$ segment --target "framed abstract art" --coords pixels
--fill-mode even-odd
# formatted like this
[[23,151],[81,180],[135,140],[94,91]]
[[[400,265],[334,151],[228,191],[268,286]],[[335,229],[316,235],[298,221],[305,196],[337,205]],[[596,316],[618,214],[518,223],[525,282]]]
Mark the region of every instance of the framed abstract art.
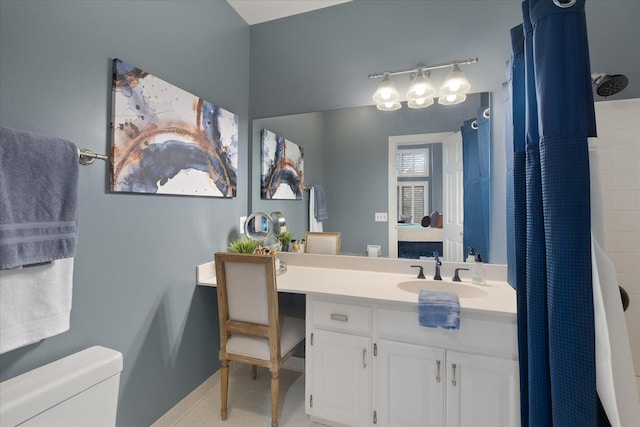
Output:
[[301,200],[303,196],[304,185],[303,178],[304,163],[303,156],[303,151],[301,147],[279,135],[263,128],[261,138],[262,145],[261,168],[261,199],[284,199]]
[[238,157],[238,116],[204,99],[183,90],[153,75],[115,58],[113,62],[112,120],[111,191],[120,192],[186,195],[230,198],[236,196]]

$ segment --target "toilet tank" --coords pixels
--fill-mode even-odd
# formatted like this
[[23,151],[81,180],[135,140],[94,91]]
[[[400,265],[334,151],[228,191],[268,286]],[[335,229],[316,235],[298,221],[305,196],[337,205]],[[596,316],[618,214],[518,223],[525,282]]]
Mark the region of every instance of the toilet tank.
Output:
[[111,427],[115,427],[120,375],[123,367],[122,354],[114,350],[98,346],[94,346],[0,383],[0,426],[49,427]]

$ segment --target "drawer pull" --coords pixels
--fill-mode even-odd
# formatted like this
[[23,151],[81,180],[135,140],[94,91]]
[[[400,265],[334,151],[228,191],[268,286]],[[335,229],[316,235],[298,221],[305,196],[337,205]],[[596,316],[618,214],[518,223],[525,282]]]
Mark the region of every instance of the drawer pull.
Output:
[[348,321],[348,317],[347,315],[339,314],[332,313],[330,316],[331,319],[337,321],[346,322]]
[[367,365],[366,364],[366,352],[367,352],[366,348],[364,349],[363,350],[362,361],[363,369],[366,369]]
[[441,380],[440,370],[441,368],[441,361],[439,360],[436,361],[437,367],[437,372],[436,381],[439,383]]

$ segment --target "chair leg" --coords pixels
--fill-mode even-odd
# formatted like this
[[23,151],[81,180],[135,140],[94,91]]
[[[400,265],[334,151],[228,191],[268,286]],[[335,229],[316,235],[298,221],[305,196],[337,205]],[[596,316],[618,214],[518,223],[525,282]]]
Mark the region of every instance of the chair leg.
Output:
[[278,427],[278,410],[279,404],[278,406],[279,394],[279,371],[271,371],[271,404],[272,418],[271,427]]
[[221,363],[221,419],[226,421],[227,417],[227,407],[228,393],[229,371],[229,364],[228,360],[222,360]]
[[252,373],[251,371],[252,380],[256,380],[257,376],[257,367],[256,365],[252,365]]

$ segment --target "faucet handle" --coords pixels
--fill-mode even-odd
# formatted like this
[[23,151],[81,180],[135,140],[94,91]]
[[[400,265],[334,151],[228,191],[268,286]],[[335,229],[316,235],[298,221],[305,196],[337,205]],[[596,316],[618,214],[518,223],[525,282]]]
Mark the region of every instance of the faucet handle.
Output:
[[459,271],[469,271],[469,268],[456,268],[455,271],[452,281],[457,282],[461,282],[460,276],[459,275]]
[[419,268],[419,272],[417,278],[420,279],[425,279],[424,273],[423,271],[423,267],[418,265],[411,265],[411,267]]

